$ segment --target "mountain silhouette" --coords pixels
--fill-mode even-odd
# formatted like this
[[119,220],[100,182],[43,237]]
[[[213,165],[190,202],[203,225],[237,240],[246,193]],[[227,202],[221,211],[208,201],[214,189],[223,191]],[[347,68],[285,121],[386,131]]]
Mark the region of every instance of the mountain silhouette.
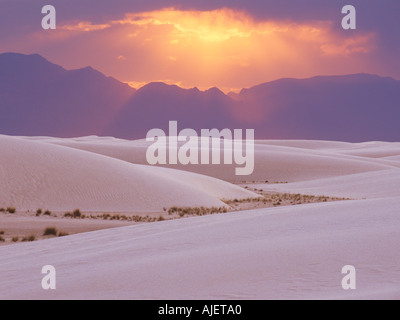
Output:
[[144,138],[149,129],[162,128],[168,133],[168,121],[178,120],[178,129],[191,128],[197,131],[204,128],[255,129],[255,136],[259,139],[313,139],[355,141],[383,140],[388,141],[400,141],[400,81],[388,77],[366,74],[355,74],[339,76],[318,76],[307,79],[280,79],[244,89],[237,93],[225,94],[215,87],[202,92],[196,88],[186,89],[160,82],[150,83],[136,90],[89,67],[75,70],[66,70],[37,55],[26,55],[15,53],[0,54],[0,133],[14,135],[43,135],[65,137],[88,135],[108,135],[124,138]]
[[122,106],[134,92],[134,89],[89,67],[81,69],[68,71],[57,65],[51,63],[37,54],[27,55],[12,53],[0,54],[0,132],[5,134],[18,135],[82,136],[101,132],[111,119],[117,115],[118,107]]

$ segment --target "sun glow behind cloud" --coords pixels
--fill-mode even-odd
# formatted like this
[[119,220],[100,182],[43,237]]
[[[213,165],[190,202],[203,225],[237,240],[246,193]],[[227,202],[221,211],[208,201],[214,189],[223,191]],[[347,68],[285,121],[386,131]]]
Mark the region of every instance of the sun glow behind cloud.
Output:
[[258,21],[245,12],[228,9],[221,9],[210,11],[183,11],[170,8],[156,11],[126,14],[124,18],[96,24],[86,21],[76,21],[61,25],[57,31],[48,37],[47,41],[57,39],[60,49],[51,49],[49,54],[58,55],[53,61],[68,60],[66,47],[74,48],[75,54],[70,55],[75,61],[82,61],[82,65],[89,65],[130,84],[139,84],[166,79],[183,87],[191,87],[196,86],[202,89],[216,86],[225,91],[234,90],[283,77],[305,77],[321,74],[330,74],[364,72],[369,63],[368,54],[375,48],[375,35],[371,33],[363,33],[351,34],[334,32],[331,21],[312,21],[305,23],[299,23],[292,21]]

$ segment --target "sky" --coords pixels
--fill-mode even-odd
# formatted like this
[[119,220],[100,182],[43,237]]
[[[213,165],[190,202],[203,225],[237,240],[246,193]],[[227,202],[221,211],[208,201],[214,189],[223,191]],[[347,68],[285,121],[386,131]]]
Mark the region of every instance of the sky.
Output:
[[[317,75],[329,75],[359,73],[371,73],[400,79],[400,36],[400,0],[264,0],[260,1],[176,0],[135,0],[95,0],[0,0],[0,52],[38,53],[50,61],[69,69],[81,68],[89,65],[105,74],[138,88],[149,82],[161,81],[186,88],[197,87],[202,90],[215,86],[226,92],[233,91],[281,78],[305,78]],[[356,9],[357,30],[345,30],[341,27],[342,7],[351,3]],[[56,30],[42,30],[41,21],[44,16],[41,12],[42,6],[52,4],[56,9]]]

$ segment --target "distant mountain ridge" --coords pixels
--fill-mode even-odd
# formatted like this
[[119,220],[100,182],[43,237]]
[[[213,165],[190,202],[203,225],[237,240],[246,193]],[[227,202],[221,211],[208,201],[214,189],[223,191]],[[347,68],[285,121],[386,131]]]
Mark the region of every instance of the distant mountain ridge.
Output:
[[149,129],[156,128],[167,130],[169,120],[178,120],[178,129],[191,128],[198,130],[205,128],[254,128],[257,139],[309,139],[355,141],[383,140],[388,141],[400,141],[400,81],[390,78],[367,74],[357,74],[338,76],[318,76],[307,79],[280,79],[244,89],[237,93],[225,94],[216,87],[202,92],[196,88],[186,89],[159,82],[150,83],[137,90],[89,67],[75,70],[67,70],[50,62],[38,55],[26,55],[15,53],[0,54],[0,133],[14,135],[42,135],[66,137],[89,135],[108,135],[124,138],[143,138]]
[[89,67],[68,71],[61,67],[51,63],[39,55],[26,55],[10,53],[0,54],[0,133],[16,135],[35,135],[72,136],[86,135],[100,131],[108,125],[109,120],[116,116],[119,107],[125,103],[134,92],[134,89]]

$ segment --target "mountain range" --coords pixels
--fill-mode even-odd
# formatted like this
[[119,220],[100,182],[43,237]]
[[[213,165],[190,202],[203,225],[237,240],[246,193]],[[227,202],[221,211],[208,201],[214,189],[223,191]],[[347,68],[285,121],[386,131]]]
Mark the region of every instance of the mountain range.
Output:
[[152,82],[137,90],[90,67],[74,70],[67,70],[36,54],[2,53],[0,57],[0,133],[11,135],[71,137],[90,135],[104,135],[125,138],[144,138],[148,130],[156,127],[167,131],[169,120],[178,120],[178,129],[192,128],[198,131],[203,128],[255,129],[256,139],[303,139],[336,140],[355,142],[376,140],[400,141],[400,81],[391,78],[368,74],[354,74],[338,76],[318,76],[306,79],[280,79],[244,89],[237,93],[225,94],[216,87],[202,92],[196,88],[186,89],[159,82]]

